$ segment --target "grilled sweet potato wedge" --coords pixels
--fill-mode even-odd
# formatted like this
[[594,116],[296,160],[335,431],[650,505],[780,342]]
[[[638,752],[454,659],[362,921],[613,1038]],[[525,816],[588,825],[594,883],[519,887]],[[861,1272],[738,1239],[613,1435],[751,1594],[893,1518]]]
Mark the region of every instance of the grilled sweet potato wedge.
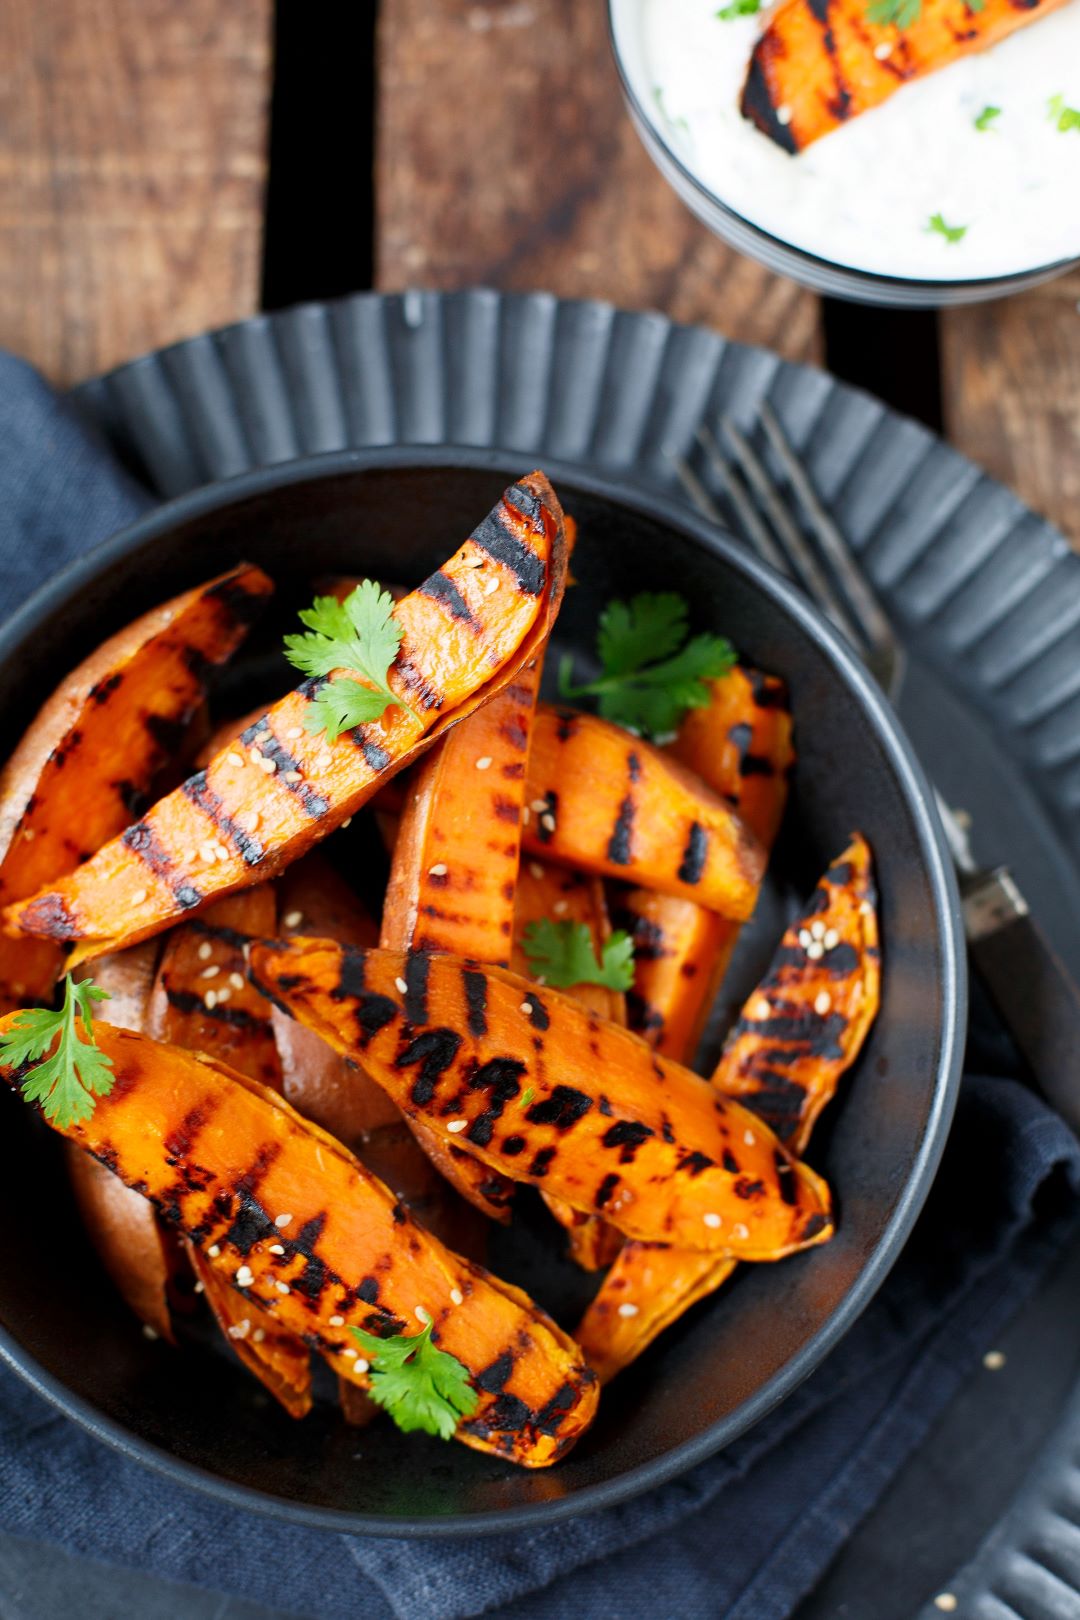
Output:
[[[771,849],[783,816],[794,755],[786,691],[780,679],[738,665],[710,683],[710,704],[688,712],[667,751],[734,807],[745,825],[767,851]],[[617,926],[632,934],[635,944],[635,983],[628,1002],[629,1024],[660,1052],[682,1062],[690,1062],[739,935],[738,925],[694,903],[644,889],[625,891],[617,902]]]
[[[351,816],[386,778],[409,763],[430,741],[502,690],[542,645],[561,600],[566,558],[561,508],[544,474],[534,473],[513,486],[449,561],[392,610],[404,635],[387,680],[407,708],[389,707],[380,719],[331,740],[304,730],[304,718],[322,682],[308,681],[274,705],[230,746],[70,876],[7,909],[2,918],[7,931],[76,943],[73,960],[84,960],[148,936],[220,897],[271,877]],[[350,678],[342,670],[328,679]]]
[[[476,1412],[458,1426],[458,1439],[530,1467],[549,1464],[565,1453],[593,1419],[598,1389],[575,1344],[524,1295],[456,1255],[418,1225],[391,1193],[335,1140],[301,1117],[273,1092],[215,1062],[96,1021],[95,1041],[114,1064],[115,1084],[89,1117],[67,1133],[132,1185],[140,1185],[165,1217],[200,1247],[218,1275],[244,1299],[260,1306],[287,1332],[306,1339],[339,1373],[366,1388],[367,1364],[344,1352],[356,1350],[347,1328],[353,1325],[382,1337],[416,1330],[418,1307],[433,1319],[436,1342],[466,1365],[478,1397]],[[1,1032],[18,1019],[15,1013],[0,1021]],[[3,1076],[16,1085],[20,1075],[4,1069]]]
[[728,804],[684,768],[653,747],[605,720],[586,714],[542,707],[537,713],[529,761],[528,802],[544,801],[545,810],[533,813],[522,838],[526,853],[691,900],[742,921],[752,913],[764,869],[764,853]]
[[780,0],[753,50],[741,100],[741,112],[786,152],[798,153],[823,136],[889,98],[906,83],[988,47],[1055,9],[1064,0],[987,0],[977,8],[961,0],[923,0],[915,19],[904,28],[870,21],[863,0],[821,6],[817,0]]
[[[849,848],[825,874],[802,917],[785,932],[769,972],[745,1006],[711,1082],[725,1096],[737,1096],[749,1110],[769,1124],[794,1152],[804,1149],[816,1118],[857,1056],[875,1016],[880,1001],[880,970],[875,893],[870,852],[865,840],[856,834]],[[685,1249],[633,1242],[625,1244],[578,1329],[577,1338],[603,1382],[640,1355],[661,1331],[699,1300],[718,1289],[734,1269],[734,1258],[702,1257]]]
[[551,1191],[585,1213],[599,1212],[628,1235],[713,1251],[727,1247],[742,1258],[771,1259],[829,1238],[832,1228],[828,1189],[814,1173],[792,1161],[767,1130],[739,1104],[721,1099],[706,1081],[657,1056],[632,1034],[601,1021],[564,995],[537,988],[506,970],[478,967],[444,955],[349,950],[325,941],[295,940],[287,944],[260,941],[251,946],[249,970],[259,987],[364,1066],[409,1115],[419,1115],[450,1142],[461,1140],[474,1155],[501,1172]]
[[[202,700],[209,672],[233,653],[273,589],[270,580],[257,568],[241,566],[149,612],[106,642],[68,676],[38,714],[0,776],[0,905],[20,900],[69,873],[126,826]],[[17,1005],[49,998],[64,961],[55,942],[0,939],[0,996]]]

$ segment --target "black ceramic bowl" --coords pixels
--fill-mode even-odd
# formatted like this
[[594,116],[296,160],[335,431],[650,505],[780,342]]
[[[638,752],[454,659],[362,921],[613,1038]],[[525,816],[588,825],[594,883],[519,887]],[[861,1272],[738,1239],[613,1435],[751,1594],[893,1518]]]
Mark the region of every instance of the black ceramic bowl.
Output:
[[[660,587],[684,592],[700,625],[729,634],[745,657],[786,677],[793,695],[799,754],[793,802],[756,923],[746,933],[738,975],[747,986],[765,965],[786,911],[859,827],[877,852],[885,952],[883,1006],[872,1037],[817,1142],[814,1158],[836,1189],[840,1229],[832,1244],[774,1266],[746,1267],[722,1293],[690,1313],[606,1392],[595,1428],[557,1468],[534,1473],[424,1437],[404,1438],[385,1420],[357,1436],[327,1400],[302,1424],[284,1417],[232,1358],[205,1344],[180,1353],[142,1338],[81,1236],[54,1137],[14,1095],[4,1094],[0,1224],[10,1234],[0,1287],[0,1352],[33,1386],[94,1433],[129,1455],[241,1506],[265,1508],[318,1527],[397,1535],[458,1534],[537,1524],[618,1501],[681,1472],[732,1440],[792,1391],[845,1332],[886,1276],[930,1186],[949,1124],[959,1069],[964,1011],[963,955],[954,888],[921,774],[883,699],[827,626],[783,583],[687,513],[550,464],[546,469],[582,528],[575,575],[558,628],[560,645],[591,648],[598,608],[613,595]],[[286,671],[272,652],[284,622],[321,572],[340,570],[415,582],[450,553],[523,465],[504,456],[440,450],[338,454],[255,473],[181,499],[147,517],[50,582],[0,633],[0,747],[6,755],[33,714],[28,700],[139,611],[245,557],[277,578],[280,603],[229,676],[218,708],[252,700],[254,686],[280,691]],[[582,1303],[582,1280],[560,1256],[557,1229],[526,1199],[525,1219],[494,1239],[490,1258],[571,1326]]]

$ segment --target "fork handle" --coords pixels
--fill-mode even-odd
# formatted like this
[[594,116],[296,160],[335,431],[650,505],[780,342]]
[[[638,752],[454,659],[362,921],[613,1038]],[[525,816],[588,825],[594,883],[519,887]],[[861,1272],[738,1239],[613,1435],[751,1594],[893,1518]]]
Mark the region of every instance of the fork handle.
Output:
[[1034,920],[1007,867],[978,874],[961,883],[965,924],[971,958],[1030,1069],[1040,1091],[1074,1130],[1080,1135],[1080,990]]

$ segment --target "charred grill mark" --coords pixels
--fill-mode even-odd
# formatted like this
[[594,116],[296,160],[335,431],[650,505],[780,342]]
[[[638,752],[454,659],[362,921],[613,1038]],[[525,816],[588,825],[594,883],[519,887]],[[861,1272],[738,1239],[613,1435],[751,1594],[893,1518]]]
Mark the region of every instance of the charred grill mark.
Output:
[[530,1123],[541,1125],[551,1125],[561,1132],[571,1128],[591,1110],[594,1101],[588,1095],[571,1087],[559,1084],[553,1087],[550,1096],[532,1106],[526,1116]]
[[494,1395],[501,1394],[513,1370],[514,1360],[512,1352],[506,1351],[473,1377],[474,1386],[484,1393]]
[[544,1004],[538,996],[532,992],[526,992],[523,999],[528,1005],[530,1010],[529,1014],[532,1024],[537,1030],[546,1031],[550,1026],[550,1016]]
[[784,1203],[790,1206],[797,1204],[798,1194],[796,1178],[791,1164],[781,1150],[777,1149],[774,1153],[774,1160],[778,1181],[779,1192]]
[[465,968],[463,972],[463,982],[467,1013],[467,1024],[470,1035],[476,1038],[486,1035],[488,1027],[486,1015],[487,997],[487,979],[483,972],[476,969]]
[[539,496],[528,485],[516,483],[505,492],[504,500],[528,525],[537,537],[546,539],[546,530],[543,505]]
[[217,832],[229,840],[248,866],[255,866],[265,858],[266,850],[258,839],[238,826],[227,813],[222,799],[208,784],[206,771],[202,770],[187,779],[181,786],[185,796],[205,814]]
[[787,709],[786,685],[778,677],[766,675],[754,668],[749,668],[744,671],[749,682],[756,706],[761,709]]
[[855,973],[860,968],[860,958],[854,947],[849,942],[841,941],[826,952],[821,964],[832,978],[843,978]]
[[223,942],[238,951],[242,951],[250,942],[249,936],[225,925],[210,923],[203,918],[193,918],[185,926],[200,935]]
[[544,795],[546,808],[540,815],[537,832],[538,841],[542,844],[549,844],[552,840],[557,823],[558,807],[558,792],[550,790]]
[[527,1145],[526,1138],[520,1135],[511,1135],[504,1139],[499,1150],[507,1156],[514,1157],[520,1155]]
[[820,1212],[814,1212],[808,1218],[804,1226],[802,1236],[804,1241],[814,1237],[831,1225],[830,1219],[824,1214]]
[[[522,718],[517,715],[512,715],[503,720],[499,727],[499,734],[513,749],[524,752],[528,744],[529,735],[527,726]],[[521,767],[516,765],[503,770],[512,768],[520,773]]]
[[357,1286],[353,1293],[356,1301],[373,1305],[378,1302],[379,1287],[377,1279],[372,1276],[365,1276]]
[[617,1173],[612,1172],[605,1175],[598,1187],[594,1199],[594,1207],[599,1211],[606,1207],[619,1184],[621,1178]]
[[183,742],[186,729],[186,721],[149,712],[143,718],[143,726],[158,749],[166,756],[171,756],[179,750]]
[[230,1003],[217,1003],[211,1007],[207,1006],[202,997],[195,992],[166,985],[166,996],[170,1006],[188,1016],[195,1014],[238,1030],[265,1033],[269,1028],[269,1021]]
[[[534,1423],[537,1432],[551,1438],[556,1434],[564,1419],[573,1409],[579,1399],[579,1389],[571,1381],[562,1385],[542,1408],[535,1414]],[[585,1381],[591,1382],[591,1377]]]
[[462,1044],[462,1036],[447,1028],[437,1028],[426,1031],[411,1041],[395,1060],[395,1067],[400,1069],[421,1065],[410,1095],[416,1107],[425,1107],[433,1100],[438,1080],[454,1061]]
[[708,838],[705,829],[696,821],[691,824],[689,833],[677,874],[679,880],[689,885],[695,885],[699,882],[705,867],[708,851]]
[[756,47],[752,56],[741,100],[741,111],[767,136],[790,155],[798,153],[798,146],[790,126],[779,121],[769,85],[766,62],[770,41],[765,40]]
[[633,1163],[638,1147],[655,1134],[651,1128],[639,1122],[633,1121],[619,1121],[608,1129],[601,1140],[601,1145],[607,1149],[619,1149],[619,1164]]
[[312,820],[319,820],[330,810],[328,801],[303,780],[288,780],[290,776],[301,777],[300,764],[273,732],[268,715],[243,730],[240,741],[248,748],[258,748],[263,759],[272,761],[275,767],[275,776],[298,801]]
[[517,803],[502,794],[494,793],[492,800],[492,809],[496,818],[516,827],[520,821],[520,809]]
[[854,875],[854,871],[851,862],[839,861],[829,867],[824,877],[824,882],[842,889],[852,882]]
[[465,1134],[468,1140],[481,1147],[489,1147],[494,1131],[494,1127],[504,1111],[506,1103],[518,1096],[521,1090],[520,1081],[527,1067],[517,1059],[495,1058],[482,1065],[469,1079],[469,1089],[489,1092],[488,1106],[472,1123]]
[[78,937],[78,925],[61,897],[56,894],[46,894],[26,905],[21,926],[25,931],[54,940],[63,941]]
[[238,578],[226,578],[205,592],[205,600],[218,602],[236,626],[248,626],[255,622],[263,609],[265,597],[250,590]]
[[287,1245],[289,1252],[301,1255],[306,1262],[303,1271],[293,1279],[291,1286],[310,1300],[317,1301],[328,1283],[337,1284],[341,1281],[317,1252],[317,1244],[326,1223],[326,1212],[321,1212],[305,1221],[294,1239]]
[[730,1174],[737,1175],[740,1173],[740,1166],[737,1160],[729,1149],[725,1148],[722,1155],[722,1163],[724,1170]]
[[438,570],[426,579],[419,587],[419,593],[441,602],[448,607],[453,619],[468,624],[470,628],[477,632],[482,629],[456,585],[442,570]]
[[555,1146],[546,1146],[537,1152],[528,1168],[528,1175],[535,1178],[542,1178],[546,1176],[557,1151]]
[[198,647],[190,643],[185,643],[180,651],[185,666],[194,679],[201,687],[207,684],[214,667],[213,661]]
[[257,1243],[268,1240],[273,1241],[279,1239],[277,1229],[268,1213],[251,1191],[244,1189],[239,1195],[233,1220],[223,1240],[246,1257]]
[[171,858],[157,839],[150,825],[142,820],[128,828],[122,835],[122,843],[139,857],[148,868],[168,885],[178,906],[182,909],[190,909],[201,902],[203,896],[194,885],[175,874]]
[[413,659],[402,641],[393,665],[406,689],[424,710],[440,709],[445,697],[429,680],[421,668]]
[[556,738],[561,743],[566,742],[574,735],[578,728],[578,716],[573,710],[557,710]]
[[634,951],[636,960],[661,960],[667,953],[663,929],[659,923],[641,916],[629,909],[621,910],[616,909],[612,916],[612,927],[629,932],[634,942]]
[[629,864],[631,859],[631,837],[634,823],[635,807],[633,798],[628,793],[621,802],[607,848],[607,858],[612,864],[625,866]]
[[740,1176],[733,1185],[734,1194],[742,1200],[749,1201],[761,1197],[765,1191],[765,1183],[760,1179],[752,1179],[746,1176]]
[[712,1167],[715,1161],[706,1154],[698,1150],[686,1150],[679,1157],[677,1168],[693,1178]]
[[133,819],[140,819],[148,803],[148,795],[139,785],[127,779],[123,779],[111,783],[112,788],[117,794],[127,814]]
[[505,502],[480,523],[470,536],[473,543],[493,559],[509,569],[514,575],[519,589],[526,595],[539,596],[544,589],[546,570],[544,562],[517,537]]
[[428,992],[430,969],[430,954],[422,950],[411,950],[406,957],[404,978],[406,986],[404,998],[404,1014],[407,1022],[414,1026],[423,1026],[429,1023]]
[[354,729],[351,734],[353,740],[360,750],[369,768],[378,773],[384,771],[391,762],[391,755],[367,735],[366,728],[362,726]]
[[640,780],[642,770],[640,758],[636,752],[631,750],[628,756],[628,773],[630,782],[635,783]]
[[107,704],[111,696],[123,682],[123,673],[115,672],[92,686],[88,695],[98,706]]
[[179,1160],[188,1156],[199,1134],[211,1116],[214,1110],[213,1100],[209,1096],[187,1112],[178,1126],[164,1136],[163,1145],[168,1163],[172,1166]]

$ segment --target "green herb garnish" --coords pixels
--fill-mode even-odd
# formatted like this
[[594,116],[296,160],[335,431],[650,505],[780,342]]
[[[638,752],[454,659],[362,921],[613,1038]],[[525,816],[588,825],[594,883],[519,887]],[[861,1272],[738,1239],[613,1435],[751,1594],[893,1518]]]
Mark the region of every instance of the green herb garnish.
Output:
[[656,738],[673,735],[687,710],[708,705],[710,694],[706,681],[726,673],[736,659],[728,640],[705,632],[688,638],[687,603],[681,595],[669,592],[637,594],[630,602],[611,601],[600,615],[597,647],[602,673],[597,679],[577,686],[572,683],[572,658],[566,654],[559,667],[560,694],[571,701],[586,696],[597,697],[600,715],[630,730]]
[[524,934],[524,951],[536,976],[555,988],[566,988],[583,984],[595,984],[620,992],[631,989],[634,979],[634,948],[632,938],[624,931],[616,931],[603,943],[598,961],[589,928],[583,922],[542,920],[529,924]]
[[535,1088],[532,1086],[527,1086],[520,1099],[520,1106],[523,1108],[528,1106],[533,1100],[535,1096]]
[[941,235],[947,242],[954,244],[962,240],[968,231],[968,226],[951,226],[947,224],[941,214],[937,213],[931,216],[927,227],[928,231]]
[[741,17],[757,15],[761,9],[762,0],[731,0],[730,4],[724,6],[715,13],[716,18],[720,20],[733,20]]
[[1050,98],[1048,102],[1048,116],[1056,125],[1059,132],[1067,132],[1071,130],[1080,130],[1080,109],[1069,107],[1065,102],[1064,96],[1059,94]]
[[[93,1003],[111,998],[89,980],[76,983],[69,973],[64,980],[64,1001],[60,1010],[30,1009],[23,1011],[0,1039],[0,1061],[14,1068],[33,1062],[36,1068],[20,1083],[24,1100],[39,1103],[46,1120],[62,1131],[91,1117],[98,1097],[107,1095],[113,1087],[112,1060],[99,1050],[92,1037]],[[55,1040],[55,1051],[45,1057]],[[79,1033],[80,1019],[84,1034]]]
[[685,117],[671,115],[666,106],[662,86],[656,85],[653,89],[653,97],[658,110],[664,121],[672,128],[688,135],[689,131],[689,126]]
[[397,653],[403,629],[392,616],[393,599],[374,582],[365,579],[342,602],[331,596],[317,597],[312,607],[298,613],[309,632],[285,636],[286,658],[309,677],[324,677],[341,668],[355,672],[371,685],[343,677],[326,685],[312,700],[304,717],[305,729],[313,733],[324,731],[331,740],[359,725],[379,718],[390,705],[408,708],[387,686],[387,672]]
[[422,1431],[446,1440],[452,1438],[460,1419],[473,1415],[480,1398],[469,1382],[469,1371],[455,1356],[438,1348],[432,1341],[433,1322],[429,1321],[420,1334],[379,1338],[353,1326],[350,1330],[370,1364],[370,1397],[386,1410],[403,1433]]
[[908,28],[920,17],[922,9],[922,0],[871,0],[866,10],[867,20],[875,25],[883,27],[893,25],[902,30]]
[[974,120],[974,128],[982,133],[989,130],[1002,113],[1002,109],[992,105],[986,105]]

